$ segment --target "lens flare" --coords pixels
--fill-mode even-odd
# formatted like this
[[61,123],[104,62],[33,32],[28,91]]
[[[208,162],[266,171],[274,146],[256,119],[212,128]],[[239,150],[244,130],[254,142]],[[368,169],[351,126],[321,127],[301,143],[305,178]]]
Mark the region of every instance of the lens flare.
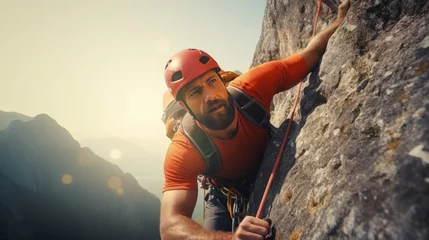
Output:
[[117,195],[121,196],[125,193],[124,192],[123,188],[119,188],[116,190],[117,194]]
[[109,178],[108,183],[108,187],[114,190],[116,190],[120,188],[121,188],[122,182],[120,178],[116,176],[113,176]]
[[64,174],[62,177],[62,183],[67,185],[72,183],[72,176],[69,174]]

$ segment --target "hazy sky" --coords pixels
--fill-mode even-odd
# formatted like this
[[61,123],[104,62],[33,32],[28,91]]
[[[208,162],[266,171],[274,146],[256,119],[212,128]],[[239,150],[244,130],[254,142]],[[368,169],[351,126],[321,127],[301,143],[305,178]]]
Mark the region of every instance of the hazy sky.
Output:
[[219,63],[223,69],[246,71],[250,66],[256,45],[259,39],[266,2],[261,0],[236,0],[232,1],[220,0],[171,1],[91,0],[0,0],[0,110],[18,112],[31,116],[41,113],[46,113],[55,119],[78,140],[85,138],[112,136],[126,137],[131,136],[149,139],[167,144],[169,140],[164,136],[164,125],[160,119],[162,114],[162,95],[166,89],[163,78],[163,69],[169,56],[184,48],[200,48],[210,53]]

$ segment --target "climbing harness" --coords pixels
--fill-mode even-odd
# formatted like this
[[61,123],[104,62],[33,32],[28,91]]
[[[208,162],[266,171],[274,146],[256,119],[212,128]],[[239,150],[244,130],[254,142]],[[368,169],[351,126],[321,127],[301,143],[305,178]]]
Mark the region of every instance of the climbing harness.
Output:
[[[278,168],[287,140],[292,124],[294,115],[299,98],[301,92],[302,84],[304,82],[301,81],[298,87],[294,103],[293,108],[292,108],[288,118],[290,119],[288,122],[287,129],[284,137],[278,154],[273,168],[271,173],[266,187],[260,204],[256,215],[257,218],[260,218],[266,201],[267,196]],[[313,37],[315,36],[317,28],[317,24],[318,18],[320,12],[321,4],[321,0],[318,0],[318,7],[315,18],[313,30]]]
[[223,187],[219,190],[227,197],[227,208],[230,214],[230,216],[232,220],[232,232],[234,232],[236,228],[240,223],[242,219],[246,216],[247,212],[248,199],[246,198],[235,189],[233,188],[229,188]]
[[[204,190],[204,196],[210,185],[215,187],[218,191],[220,193],[226,198],[227,207],[230,217],[232,221],[232,231],[235,231],[236,227],[240,224],[241,220],[247,215],[248,199],[241,193],[237,189],[232,187],[228,187],[223,184],[213,181],[213,179],[205,176],[200,175],[198,178],[201,184],[201,186]],[[203,211],[203,215],[205,218],[205,205]]]

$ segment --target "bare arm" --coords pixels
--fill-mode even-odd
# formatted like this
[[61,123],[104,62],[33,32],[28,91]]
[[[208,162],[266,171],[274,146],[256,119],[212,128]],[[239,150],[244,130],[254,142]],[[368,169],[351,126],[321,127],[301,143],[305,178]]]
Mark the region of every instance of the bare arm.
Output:
[[271,222],[266,219],[261,219],[251,216],[246,216],[240,224],[234,233],[209,230],[202,227],[191,219],[192,213],[196,203],[197,197],[197,191],[181,190],[171,190],[163,193],[161,205],[161,220],[160,227],[162,239],[187,239],[198,240],[202,239],[206,240],[230,240],[234,239],[249,240],[259,239],[263,240],[266,235],[269,234],[270,226]]
[[225,239],[232,239],[232,233],[228,232],[213,231],[202,228],[200,225],[191,219],[192,213],[197,200],[197,191],[182,190],[164,191],[161,203],[161,211],[160,222],[161,238],[164,239],[210,239],[222,240]]
[[318,64],[324,53],[326,49],[328,42],[330,38],[343,21],[345,17],[350,6],[350,0],[345,0],[338,8],[338,15],[336,20],[330,25],[325,29],[320,32],[312,39],[304,50],[299,53],[306,61],[310,70],[314,68]]

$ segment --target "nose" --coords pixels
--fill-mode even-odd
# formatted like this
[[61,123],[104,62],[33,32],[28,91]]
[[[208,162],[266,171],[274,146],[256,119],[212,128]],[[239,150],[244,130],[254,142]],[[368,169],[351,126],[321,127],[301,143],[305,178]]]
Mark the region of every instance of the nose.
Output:
[[217,99],[217,97],[215,91],[210,89],[206,89],[204,94],[204,99],[205,103],[211,102]]

